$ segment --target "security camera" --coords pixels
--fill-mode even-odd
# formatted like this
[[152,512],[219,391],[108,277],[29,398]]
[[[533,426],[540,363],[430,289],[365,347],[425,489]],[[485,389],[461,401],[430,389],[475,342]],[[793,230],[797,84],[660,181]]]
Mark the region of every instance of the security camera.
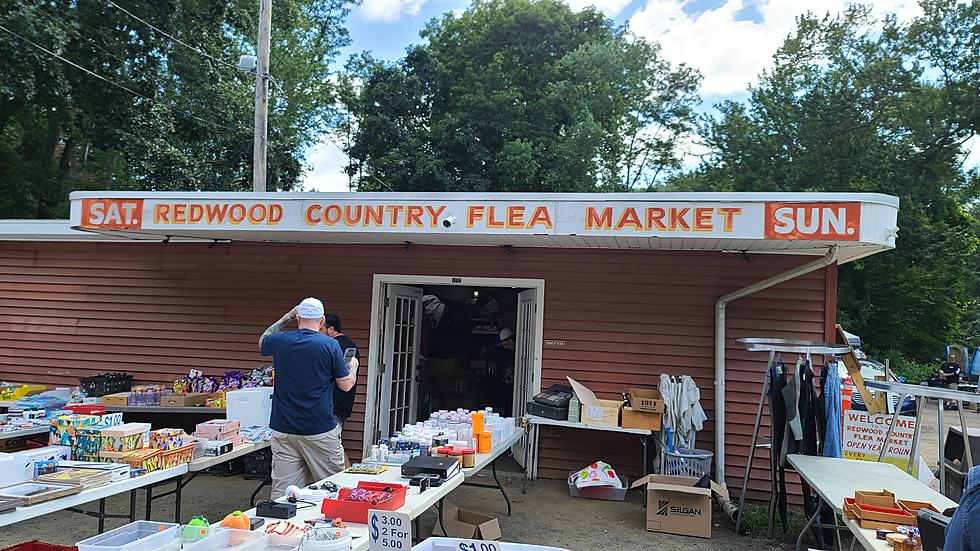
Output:
[[446,218],[442,221],[442,223],[443,227],[447,228],[447,229],[452,227],[452,226],[456,224],[457,220],[455,216],[450,216]]
[[237,66],[238,69],[244,72],[249,73],[255,73],[257,69],[257,58],[254,56],[246,55],[242,55],[239,59]]

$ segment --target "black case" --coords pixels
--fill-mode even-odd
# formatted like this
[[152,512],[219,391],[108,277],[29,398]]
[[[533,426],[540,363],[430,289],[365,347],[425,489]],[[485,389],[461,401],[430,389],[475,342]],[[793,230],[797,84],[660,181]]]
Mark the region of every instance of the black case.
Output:
[[452,458],[443,458],[427,456],[419,456],[411,459],[407,462],[401,465],[401,477],[409,479],[420,474],[434,474],[446,479],[453,475],[459,468],[459,460]]
[[567,420],[568,416],[569,408],[567,404],[563,407],[549,406],[532,401],[527,403],[527,413],[529,414],[556,420]]

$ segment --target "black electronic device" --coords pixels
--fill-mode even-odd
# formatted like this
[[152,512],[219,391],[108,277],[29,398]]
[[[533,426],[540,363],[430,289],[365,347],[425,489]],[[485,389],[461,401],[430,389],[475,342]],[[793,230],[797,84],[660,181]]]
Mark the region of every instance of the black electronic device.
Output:
[[564,408],[567,410],[570,400],[574,395],[571,387],[559,384],[553,384],[548,389],[541,392],[533,397],[533,402],[554,408]]
[[941,551],[944,547],[946,535],[946,528],[951,518],[927,509],[919,509],[917,512],[917,524],[919,528],[922,546],[923,551]]
[[288,502],[284,503],[270,500],[265,500],[258,503],[256,507],[256,516],[263,517],[281,519],[288,519],[294,517],[297,511],[297,504]]
[[255,517],[249,519],[250,525],[250,530],[253,531],[260,527],[264,524],[265,520],[264,518],[259,518]]
[[419,493],[426,491],[431,486],[438,486],[442,484],[442,479],[439,475],[425,474],[420,474],[411,478],[409,482],[410,486],[419,486]]
[[344,359],[345,363],[349,363],[355,356],[358,349],[351,347],[344,350]]
[[448,479],[460,470],[459,460],[454,458],[443,458],[427,456],[420,456],[412,458],[401,466],[401,477],[410,479],[418,475],[425,474],[436,475],[443,479]]
[[569,408],[567,404],[563,407],[560,407],[544,405],[534,401],[527,402],[526,410],[528,414],[551,419],[562,420],[568,419]]

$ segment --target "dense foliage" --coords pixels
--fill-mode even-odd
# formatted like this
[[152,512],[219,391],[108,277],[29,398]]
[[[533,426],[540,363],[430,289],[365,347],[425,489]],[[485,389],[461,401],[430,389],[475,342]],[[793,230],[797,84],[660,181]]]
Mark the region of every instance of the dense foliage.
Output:
[[[258,1],[215,2],[188,0],[144,1],[0,0],[0,165],[0,218],[66,218],[68,192],[80,189],[204,190],[210,191],[250,189],[253,134],[254,77],[234,69],[240,54],[254,54]],[[279,86],[273,87],[270,110],[269,189],[290,189],[302,175],[304,151],[327,123],[333,98],[328,65],[348,36],[343,25],[348,9],[344,0],[276,0],[273,11],[272,72]]]
[[689,68],[672,66],[661,57],[658,46],[638,39],[591,7],[576,13],[560,0],[477,0],[464,14],[449,13],[430,22],[422,34],[425,43],[412,47],[402,61],[387,64],[363,57],[351,65],[349,93],[344,99],[351,118],[344,130],[349,133],[350,173],[361,190],[434,191],[618,191],[649,187],[679,166],[676,143],[690,131],[699,75]]
[[921,361],[940,358],[948,341],[977,338],[978,242],[977,222],[978,176],[963,170],[964,142],[977,135],[980,113],[980,3],[960,3],[953,0],[928,0],[923,3],[924,15],[904,27],[893,20],[874,22],[860,6],[834,17],[804,16],[774,58],[774,67],[762,75],[746,103],[729,102],[719,106],[720,115],[706,122],[703,135],[714,154],[697,171],[675,181],[674,187],[691,190],[880,192],[900,197],[898,248],[841,266],[839,281],[839,321],[877,351],[892,350]]

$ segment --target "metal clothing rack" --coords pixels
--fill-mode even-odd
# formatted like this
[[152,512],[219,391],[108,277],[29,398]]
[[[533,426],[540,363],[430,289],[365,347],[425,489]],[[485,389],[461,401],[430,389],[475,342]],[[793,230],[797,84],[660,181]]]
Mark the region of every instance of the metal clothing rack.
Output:
[[741,487],[735,533],[739,534],[744,512],[744,503],[756,448],[765,448],[770,450],[770,477],[772,485],[769,504],[769,519],[767,536],[773,538],[778,489],[772,447],[777,444],[771,441],[771,433],[769,443],[757,444],[763,411],[771,382],[769,373],[778,353],[792,353],[805,354],[808,362],[812,355],[836,355],[850,352],[850,346],[832,344],[816,341],[770,338],[742,338],[735,341],[739,344],[744,345],[749,352],[769,352],[768,360],[754,424],[748,459]]

